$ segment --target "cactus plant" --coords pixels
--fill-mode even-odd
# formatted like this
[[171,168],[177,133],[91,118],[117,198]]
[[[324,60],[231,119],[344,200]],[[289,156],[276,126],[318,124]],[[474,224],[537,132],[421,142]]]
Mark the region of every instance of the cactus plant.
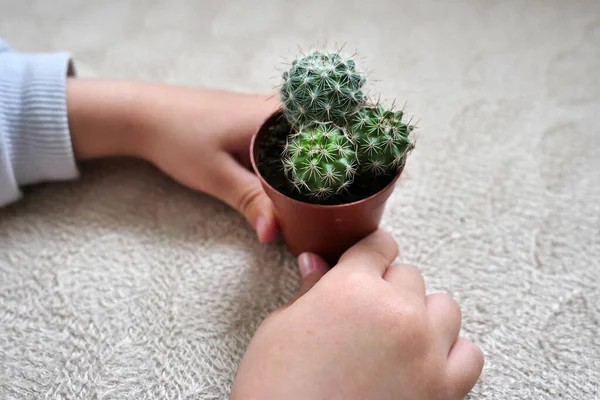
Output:
[[413,125],[402,123],[404,111],[384,108],[381,104],[363,108],[354,118],[349,128],[349,138],[356,144],[359,157],[361,171],[369,171],[377,175],[397,170],[404,163],[406,154],[415,147],[409,136],[414,129]]
[[330,123],[314,123],[311,125],[300,129],[298,133],[291,137],[284,148],[283,161],[285,172],[298,191],[307,193],[312,197],[325,198],[348,188],[353,181],[357,166],[357,155],[354,146],[347,139],[341,129]]
[[276,212],[277,222],[286,245],[294,256],[307,252],[320,255],[331,265],[335,265],[344,252],[358,241],[370,234],[379,226],[386,204],[405,165],[408,152],[413,149],[411,134],[415,128],[410,121],[403,123],[404,112],[394,110],[374,101],[365,94],[366,78],[357,68],[352,56],[346,57],[335,51],[314,50],[296,58],[282,75],[283,81],[278,88],[282,106],[265,121],[253,137],[250,152],[251,165]]
[[292,61],[290,67],[283,73],[279,93],[282,104],[282,113],[290,129],[283,153],[280,158],[287,182],[303,197],[322,201],[346,190],[351,192],[356,177],[360,177],[362,189],[368,192],[377,191],[376,186],[385,182],[386,176],[392,179],[405,162],[407,153],[414,147],[410,137],[415,126],[401,122],[405,113],[401,110],[394,111],[394,106],[388,109],[379,102],[375,103],[369,100],[364,92],[366,81],[364,74],[358,71],[355,61],[350,57],[346,57],[335,51],[311,50]]
[[366,82],[365,76],[356,70],[356,62],[352,59],[346,59],[336,52],[328,52],[317,50],[312,50],[306,55],[299,57],[292,62],[291,68],[282,75],[283,81],[280,91],[280,97],[284,107],[284,112],[289,122],[293,125],[305,125],[315,122],[331,122],[341,124],[346,124],[352,116],[362,108],[366,97],[362,90]]

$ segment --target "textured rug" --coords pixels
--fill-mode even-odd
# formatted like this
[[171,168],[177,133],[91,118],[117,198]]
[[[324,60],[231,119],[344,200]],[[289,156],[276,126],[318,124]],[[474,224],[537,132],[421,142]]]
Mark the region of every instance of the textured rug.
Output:
[[[249,91],[271,91],[282,59],[294,56],[296,49],[327,41],[358,49],[377,84],[376,90],[407,104],[407,111],[421,119],[417,147],[390,201],[382,224],[399,240],[402,261],[418,265],[432,291],[448,291],[463,307],[463,335],[479,344],[486,355],[485,369],[470,399],[599,399],[600,391],[600,4],[597,0],[419,1],[230,1],[156,0],[150,1],[0,0],[0,34],[21,51],[69,50],[74,54],[79,75],[139,79]],[[150,166],[124,160],[87,164],[80,181],[32,187],[22,202],[0,211],[0,399],[66,398],[89,399],[226,399],[238,362],[262,317],[292,297],[300,281],[294,261],[281,243],[261,246],[242,218],[220,202],[180,187]]]

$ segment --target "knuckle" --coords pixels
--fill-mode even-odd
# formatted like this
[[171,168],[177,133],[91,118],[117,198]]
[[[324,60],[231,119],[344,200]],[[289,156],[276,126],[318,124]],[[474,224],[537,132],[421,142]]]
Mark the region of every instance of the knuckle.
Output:
[[447,305],[455,306],[459,306],[454,298],[454,297],[447,293],[435,293],[434,296],[438,297],[439,300]]
[[399,252],[399,249],[397,241],[394,238],[391,234],[388,234],[389,248],[391,252],[390,258],[393,259],[394,259],[398,256]]
[[406,269],[407,274],[409,274],[420,281],[420,283],[424,284],[424,280],[423,276],[421,272],[416,266],[408,264],[396,264],[400,267]]
[[448,398],[463,398],[473,387],[476,383],[484,367],[484,355],[481,349],[476,345],[468,340],[462,339],[462,346],[461,350],[464,354],[465,360],[469,360],[464,365],[463,370],[459,373],[452,374],[446,378],[446,391]]
[[405,282],[410,282],[412,288],[419,289],[423,292],[423,297],[425,290],[425,281],[423,276],[420,270],[416,267],[408,264],[397,263],[391,265],[385,275],[388,276],[391,274],[401,274]]
[[336,280],[332,282],[334,292],[336,293],[337,297],[343,301],[357,301],[368,286],[368,277],[365,277],[363,273],[356,271],[352,271],[336,278]]
[[462,311],[460,306],[456,299],[450,295],[446,293],[435,293],[427,296],[427,304],[438,309],[443,309],[445,317],[450,316],[453,318],[462,318]]
[[[334,268],[324,279],[328,287],[328,291],[332,296],[332,301],[344,309],[351,309],[360,314],[362,318],[366,318],[371,321],[374,315],[381,314],[384,302],[390,297],[384,296],[382,297],[377,285],[374,285],[373,278],[362,271],[357,270],[353,271],[341,271]],[[343,272],[336,276],[337,271]]]
[[386,250],[385,250],[380,246],[372,249],[373,255],[377,260],[377,264],[386,265],[389,263],[389,259],[393,258],[390,255],[386,254]]
[[392,259],[396,258],[399,252],[398,244],[392,235],[388,232],[381,229],[380,228],[371,239],[379,245],[373,246],[382,257],[385,260]]
[[415,304],[401,306],[396,314],[401,315],[402,329],[408,337],[417,339],[427,337],[428,323],[423,307]]
[[423,308],[416,304],[412,303],[400,303],[387,309],[380,317],[381,327],[389,332],[395,340],[397,349],[401,351],[404,357],[419,357],[425,354],[430,344],[429,324]]
[[469,341],[467,346],[466,347],[470,350],[468,350],[471,354],[471,358],[473,361],[474,369],[480,372],[483,368],[485,361],[484,353],[483,352],[480,347],[473,343]]
[[424,302],[415,299],[399,297],[388,285],[379,286],[373,285],[370,277],[361,272],[353,271],[337,278],[331,282],[331,292],[336,294],[331,301],[341,304],[346,309],[350,308],[358,312],[363,319],[387,335],[394,347],[401,351],[405,357],[407,352],[415,357],[424,354],[431,342],[429,321]]
[[462,311],[460,306],[454,297],[446,293],[438,293],[439,301],[444,304],[444,305],[452,317],[459,320],[462,318]]
[[256,200],[260,197],[261,193],[260,189],[256,187],[250,187],[240,196],[237,203],[237,207],[240,212],[245,215],[247,214]]

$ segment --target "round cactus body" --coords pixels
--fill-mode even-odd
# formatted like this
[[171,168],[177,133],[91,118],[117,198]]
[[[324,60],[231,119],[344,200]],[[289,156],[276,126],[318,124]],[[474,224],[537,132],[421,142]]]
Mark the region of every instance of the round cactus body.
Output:
[[351,124],[349,137],[356,145],[361,170],[372,172],[376,175],[386,173],[397,169],[404,164],[406,154],[415,147],[410,138],[410,134],[414,130],[414,126],[402,122],[403,114],[401,110],[395,111],[387,110],[379,104],[373,107],[367,107],[363,109],[356,115]]
[[314,50],[309,53],[294,60],[289,70],[283,73],[283,80],[280,90],[280,95],[285,115],[290,123],[295,126],[306,125],[316,122],[331,122],[342,125],[346,124],[354,114],[358,112],[365,102],[365,95],[362,90],[366,82],[366,78],[361,73],[357,72],[355,62],[351,59],[345,59],[337,53]]
[[315,124],[305,128],[301,128],[297,134],[290,138],[284,150],[283,165],[288,178],[301,193],[307,194],[313,197],[326,198],[347,188],[353,181],[357,165],[357,158],[355,149],[352,143],[347,140],[341,129],[332,124]]

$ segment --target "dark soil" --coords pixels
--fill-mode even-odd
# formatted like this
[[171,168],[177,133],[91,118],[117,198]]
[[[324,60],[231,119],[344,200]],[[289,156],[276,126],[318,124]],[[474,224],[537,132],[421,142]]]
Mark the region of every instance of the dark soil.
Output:
[[263,128],[263,134],[258,136],[260,141],[256,143],[259,148],[257,160],[259,170],[265,180],[274,188],[285,195],[296,200],[314,204],[329,205],[336,205],[354,202],[368,197],[378,192],[384,188],[394,179],[395,175],[391,174],[376,176],[369,174],[357,175],[353,183],[348,190],[323,200],[303,195],[289,182],[282,168],[281,155],[288,135],[292,128],[282,114],[277,114],[279,116],[269,119]]

